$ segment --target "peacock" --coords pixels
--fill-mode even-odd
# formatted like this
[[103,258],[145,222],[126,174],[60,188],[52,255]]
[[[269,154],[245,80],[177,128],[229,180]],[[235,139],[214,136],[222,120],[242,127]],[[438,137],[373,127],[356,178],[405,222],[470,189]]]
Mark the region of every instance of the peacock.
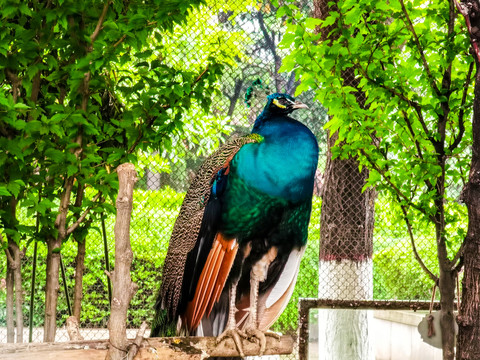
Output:
[[[286,94],[276,93],[267,96],[265,108],[256,119],[251,134],[231,140],[222,146],[203,163],[188,190],[175,223],[163,269],[162,283],[155,307],[156,312],[152,325],[151,336],[174,336],[178,335],[217,336],[219,341],[232,336],[242,357],[241,337],[255,339],[260,343],[262,355],[265,349],[266,336],[273,335],[268,330],[285,308],[292,294],[305,248],[311,211],[314,180],[318,159],[318,144],[314,135],[305,125],[289,116],[296,109],[308,108],[305,104]],[[246,97],[247,103],[252,93],[249,89]]]

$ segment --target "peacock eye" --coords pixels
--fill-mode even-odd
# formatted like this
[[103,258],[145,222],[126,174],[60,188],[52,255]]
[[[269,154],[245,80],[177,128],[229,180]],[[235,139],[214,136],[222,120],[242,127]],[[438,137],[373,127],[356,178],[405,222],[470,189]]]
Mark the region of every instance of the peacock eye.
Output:
[[285,102],[285,98],[282,98],[281,97],[273,99],[272,104],[277,107],[281,109],[285,109],[286,107]]

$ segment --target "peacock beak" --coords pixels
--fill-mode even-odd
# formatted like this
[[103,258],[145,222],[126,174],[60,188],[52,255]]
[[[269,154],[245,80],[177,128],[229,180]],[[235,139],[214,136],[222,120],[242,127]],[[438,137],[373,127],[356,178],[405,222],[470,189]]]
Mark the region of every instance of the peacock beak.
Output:
[[293,109],[297,109],[304,108],[308,109],[309,107],[305,104],[299,101],[296,101],[292,106]]

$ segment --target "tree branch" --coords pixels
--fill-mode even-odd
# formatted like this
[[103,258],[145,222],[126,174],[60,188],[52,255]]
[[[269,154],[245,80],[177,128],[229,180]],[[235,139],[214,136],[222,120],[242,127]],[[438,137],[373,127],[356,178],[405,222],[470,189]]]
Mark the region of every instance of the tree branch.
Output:
[[[408,129],[411,135],[417,149],[417,153],[418,153],[420,159],[424,160],[422,151],[420,145],[418,141],[415,137],[415,133],[413,129],[412,125],[405,111],[402,111],[402,113]],[[433,185],[429,179],[425,179],[425,182],[429,190],[433,189]]]
[[[59,228],[60,234],[64,233],[62,240],[64,239],[74,231],[85,218],[92,207],[88,207],[82,215],[67,229],[66,226],[66,217],[70,200],[70,194],[73,187],[73,175],[67,181],[64,196],[62,196],[61,205],[61,210],[56,220],[56,224]],[[92,51],[93,43],[98,36],[108,10],[110,0],[107,0],[101,14],[94,31],[90,37],[91,43],[86,49],[87,53]],[[91,76],[91,72],[89,70],[84,76],[82,90],[82,98],[81,109],[86,112],[87,111],[89,96],[89,84]],[[73,152],[77,158],[78,159],[82,150],[83,132],[80,126],[75,142],[80,146]],[[100,191],[93,200],[95,203],[101,195]]]
[[466,80],[464,87],[460,109],[458,117],[458,121],[459,131],[453,142],[449,147],[449,151],[451,152],[458,146],[462,139],[464,134],[465,129],[464,122],[464,111],[468,90],[471,80],[471,76],[473,69],[474,62],[471,62],[469,68]]
[[360,151],[370,164],[374,170],[381,174],[382,176],[385,180],[391,187],[400,200],[400,198],[405,200],[408,204],[410,206],[414,208],[423,214],[426,215],[426,214],[425,210],[421,207],[412,202],[392,181],[388,175],[381,169],[378,166],[366,153],[362,148]]
[[228,98],[230,103],[228,109],[227,116],[232,116],[235,109],[235,106],[240,96],[241,91],[244,83],[244,80],[241,78],[239,78],[235,80],[234,90],[232,95],[231,96],[227,94],[224,91],[224,95]]
[[257,20],[258,18],[260,28],[264,36],[267,47],[269,48],[272,53],[274,57],[275,61],[280,60],[280,59],[276,51],[276,49],[274,41],[270,36],[266,27],[265,24],[263,16],[263,12],[259,11],[257,13]]
[[19,88],[21,85],[22,80],[18,77],[16,73],[12,72],[10,69],[6,69],[5,72],[6,76],[9,80],[12,86],[12,94],[14,103],[17,103],[18,97],[20,93],[20,89]]
[[137,354],[140,347],[145,337],[145,333],[147,328],[147,324],[144,320],[141,325],[138,331],[135,339],[129,348],[129,350],[127,356],[127,360],[133,360]]
[[125,40],[126,36],[125,34],[123,35],[122,36],[116,43],[113,44],[114,49],[116,47]]
[[[193,84],[194,84],[194,85],[198,83],[207,71],[208,69],[208,64],[205,69],[201,72],[195,80]],[[193,91],[193,90],[188,94],[190,95]]]
[[[13,264],[14,262],[14,260],[8,249],[8,246],[4,248],[4,251],[6,255],[8,262],[8,263]],[[0,242],[4,242],[4,240],[2,235],[0,232]]]
[[[443,115],[438,117],[438,125],[439,129],[441,129],[440,133],[442,137],[441,143],[445,143],[446,125],[450,111],[449,100],[451,93],[451,83],[452,61],[451,61],[445,69],[442,79],[442,87],[441,89],[447,100],[442,100],[440,103],[443,111]],[[451,37],[454,31],[454,26],[456,14],[455,13],[455,6],[452,1],[449,1],[449,9],[448,32],[448,36]]]
[[475,34],[473,34],[469,11],[468,7],[461,4],[456,0],[454,0],[456,6],[459,12],[464,16],[467,29],[470,35],[471,44],[472,44],[477,61],[480,61],[480,49],[478,45],[477,40],[478,40]]
[[417,139],[415,139],[415,133],[413,129],[412,125],[408,117],[408,116],[404,110],[402,110],[402,114],[404,118],[405,122],[410,133],[417,149],[417,152],[419,156],[419,158],[423,160],[423,154],[419,143]]
[[[66,234],[67,236],[73,233],[78,227],[85,219],[88,214],[93,206],[89,206],[75,222],[67,229]],[[101,191],[97,193],[97,194],[92,200],[92,202],[96,202],[100,197],[102,193]]]
[[74,176],[67,178],[64,186],[64,190],[60,198],[60,203],[59,207],[58,214],[55,221],[55,226],[59,232],[59,238],[63,241],[66,237],[66,219],[69,206],[71,192],[73,187]]
[[431,272],[425,264],[422,259],[419,255],[416,246],[411,225],[407,215],[407,212],[404,205],[401,205],[401,207],[407,227],[412,247],[413,252],[416,259],[420,266],[435,283],[438,281],[438,277]]
[[437,96],[439,96],[442,94],[438,88],[427,61],[422,47],[419,40],[407,11],[403,0],[400,0],[401,7],[407,21],[407,27],[413,36],[415,43],[420,54],[421,59],[425,70],[429,79],[430,79],[432,88],[433,88]]
[[40,90],[41,72],[39,69],[36,74],[34,76],[32,80],[32,86],[30,100],[35,103],[36,103],[38,99],[38,95]]
[[286,85],[286,92],[289,94],[294,95],[298,84],[296,84],[295,77],[295,72],[293,71],[291,72]]
[[434,138],[429,135],[429,131],[422,113],[422,109],[419,103],[415,101],[410,99],[403,94],[393,89],[388,87],[383,84],[379,84],[368,75],[364,69],[358,67],[358,69],[365,78],[376,86],[382,88],[406,103],[415,110],[418,119],[427,138],[432,144],[432,145],[436,146],[436,142]]
[[90,38],[93,45],[94,40],[95,41],[99,34],[109,7],[110,0],[107,0],[105,4],[99,19],[97,23],[96,27],[94,31],[91,35]]

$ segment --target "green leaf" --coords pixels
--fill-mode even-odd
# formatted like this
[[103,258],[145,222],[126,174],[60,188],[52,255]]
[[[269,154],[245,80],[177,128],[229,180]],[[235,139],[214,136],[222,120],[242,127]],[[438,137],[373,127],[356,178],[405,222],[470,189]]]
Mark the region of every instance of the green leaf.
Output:
[[309,29],[315,29],[318,25],[322,24],[322,20],[315,18],[310,18],[310,17],[305,20],[305,27]]
[[342,122],[339,117],[332,117],[332,119],[326,123],[325,128],[326,130],[327,128],[330,132],[330,136],[331,136],[342,126]]
[[10,182],[7,186],[8,191],[16,198],[19,194],[21,189],[21,185],[19,183],[15,182]]
[[339,17],[340,15],[336,12],[329,12],[329,16],[327,16],[325,20],[321,23],[321,27],[325,27],[333,25]]
[[78,169],[78,167],[74,165],[68,165],[67,168],[67,176],[69,177],[77,173]]
[[6,189],[8,188],[4,186],[0,186],[0,196],[9,196],[13,195]]
[[16,103],[14,106],[15,109],[24,110],[30,109],[31,107],[23,103]]
[[55,248],[54,248],[50,251],[55,254],[56,254],[61,252],[62,248],[63,247],[57,247]]
[[53,148],[50,148],[45,151],[45,156],[51,159],[56,163],[61,163],[65,160],[65,156],[64,152]]

